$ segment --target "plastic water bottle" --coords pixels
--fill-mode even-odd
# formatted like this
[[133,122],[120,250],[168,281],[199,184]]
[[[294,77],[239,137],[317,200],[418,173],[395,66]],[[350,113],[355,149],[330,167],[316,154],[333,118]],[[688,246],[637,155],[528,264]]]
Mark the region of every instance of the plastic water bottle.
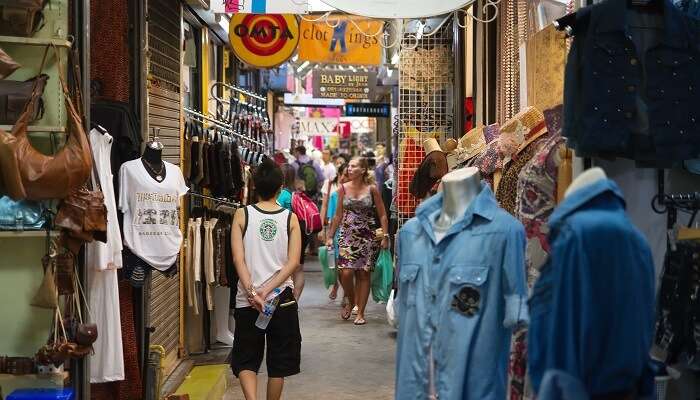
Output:
[[280,288],[276,288],[273,292],[273,297],[265,303],[263,309],[255,323],[256,327],[265,331],[270,321],[279,302],[279,296],[281,292]]
[[336,267],[336,259],[335,250],[334,246],[327,246],[327,260],[329,269],[335,269]]

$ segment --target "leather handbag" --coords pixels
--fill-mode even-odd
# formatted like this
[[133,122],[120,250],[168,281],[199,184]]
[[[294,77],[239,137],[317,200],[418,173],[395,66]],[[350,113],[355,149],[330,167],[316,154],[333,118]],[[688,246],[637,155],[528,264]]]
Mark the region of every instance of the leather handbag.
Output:
[[91,242],[96,239],[101,241],[106,242],[107,219],[107,210],[104,201],[104,194],[99,190],[91,191],[84,185],[75,189],[62,201],[55,219],[55,226],[59,227],[67,231],[68,236],[77,239],[81,239],[85,242]]
[[0,197],[0,231],[12,231],[39,230],[43,229],[46,223],[44,208],[41,203],[23,200],[19,201],[15,201],[6,196]]
[[0,35],[5,35],[29,37],[41,28],[44,20],[43,10],[48,1],[46,0],[0,0]]
[[38,99],[32,103],[31,109],[29,110],[28,123],[34,122],[42,118],[44,113],[44,105],[42,95],[49,77],[45,74],[41,74],[26,81],[18,81],[4,80],[0,81],[0,124],[10,125],[15,123],[20,117],[24,111],[26,105],[31,101],[35,89],[39,92]]
[[[51,46],[56,54],[60,81],[65,100],[68,117],[69,132],[65,146],[53,155],[47,156],[33,148],[27,136],[27,130],[31,112],[40,96],[38,85],[35,84],[32,97],[19,119],[13,126],[12,136],[17,140],[13,147],[15,156],[20,167],[20,175],[27,198],[32,200],[63,199],[73,190],[82,185],[88,180],[92,166],[92,160],[90,146],[82,122],[82,118],[71,95],[63,73],[59,53],[55,46]],[[76,98],[81,98],[77,89]]]
[[74,294],[75,306],[78,317],[78,322],[76,326],[74,337],[77,344],[81,346],[92,346],[97,339],[98,335],[98,329],[96,323],[88,323],[83,320],[81,308],[81,298],[85,305],[88,315],[90,315],[90,310],[82,285],[76,275],[75,280],[75,284],[78,288],[78,291]]
[[75,292],[74,280],[75,282],[75,256],[70,252],[66,252],[57,255],[55,260],[56,270],[56,283],[59,295],[73,295]]
[[12,74],[13,72],[21,67],[19,63],[16,62],[0,48],[0,80],[5,78]]
[[32,299],[31,305],[42,308],[55,309],[58,305],[58,289],[56,285],[55,270],[56,266],[55,259],[55,253],[48,254],[41,260],[44,268],[44,277],[40,286]]

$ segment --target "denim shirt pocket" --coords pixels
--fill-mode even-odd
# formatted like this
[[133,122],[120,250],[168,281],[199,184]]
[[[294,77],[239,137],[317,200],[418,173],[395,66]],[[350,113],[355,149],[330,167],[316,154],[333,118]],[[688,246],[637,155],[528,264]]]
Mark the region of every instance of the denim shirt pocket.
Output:
[[405,301],[403,303],[410,307],[416,305],[417,289],[416,281],[420,269],[420,265],[407,263],[402,265],[399,271],[399,295],[404,297]]
[[482,313],[487,296],[487,283],[489,272],[489,268],[484,266],[466,265],[456,265],[449,271],[450,293],[449,305],[451,314],[461,317],[472,318]]

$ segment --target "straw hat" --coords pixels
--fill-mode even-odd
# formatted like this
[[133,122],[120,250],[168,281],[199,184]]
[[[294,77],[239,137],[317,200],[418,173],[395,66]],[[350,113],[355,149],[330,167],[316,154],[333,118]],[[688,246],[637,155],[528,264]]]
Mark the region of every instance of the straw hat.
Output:
[[454,139],[451,138],[447,140],[442,144],[442,150],[446,153],[450,153],[457,149],[458,145],[458,142]]
[[428,138],[430,139],[426,139],[423,143],[423,147],[426,155],[427,155],[435,151],[438,151],[443,152],[443,151],[437,139],[433,138]]
[[471,130],[460,139],[457,151],[457,163],[463,163],[473,158],[486,148],[487,144],[483,132],[484,128],[482,125]]
[[547,130],[543,113],[535,107],[528,107],[516,115],[501,126],[500,131],[501,137],[514,140],[519,146],[530,142],[541,135],[543,129]]

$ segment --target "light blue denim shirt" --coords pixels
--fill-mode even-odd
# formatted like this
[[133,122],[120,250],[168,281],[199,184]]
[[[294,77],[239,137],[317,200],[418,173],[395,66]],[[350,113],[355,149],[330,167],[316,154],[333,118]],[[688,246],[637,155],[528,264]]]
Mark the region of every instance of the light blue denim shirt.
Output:
[[442,193],[424,202],[417,210],[417,216],[406,223],[399,233],[398,267],[399,285],[397,303],[400,323],[397,350],[397,375],[395,396],[396,400],[427,399],[430,392],[430,352],[434,361],[434,386],[440,400],[502,400],[506,398],[507,372],[512,327],[528,320],[525,272],[525,233],[522,224],[498,206],[490,188],[483,183],[480,193],[472,202],[461,219],[454,224],[438,244],[433,231],[433,221],[442,208]]

